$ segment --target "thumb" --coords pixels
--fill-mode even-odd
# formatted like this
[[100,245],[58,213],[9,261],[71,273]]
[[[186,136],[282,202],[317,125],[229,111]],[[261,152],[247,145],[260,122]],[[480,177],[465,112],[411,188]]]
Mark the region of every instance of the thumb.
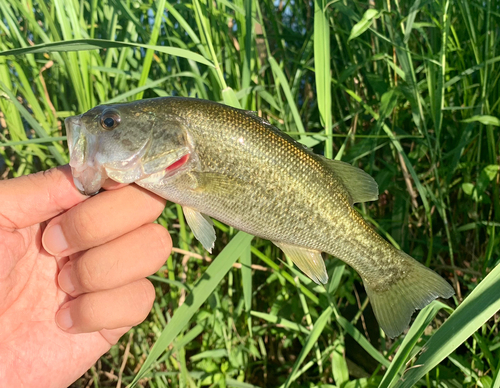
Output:
[[0,227],[11,229],[19,229],[48,220],[81,202],[88,198],[80,193],[74,185],[69,164],[45,171],[0,182]]

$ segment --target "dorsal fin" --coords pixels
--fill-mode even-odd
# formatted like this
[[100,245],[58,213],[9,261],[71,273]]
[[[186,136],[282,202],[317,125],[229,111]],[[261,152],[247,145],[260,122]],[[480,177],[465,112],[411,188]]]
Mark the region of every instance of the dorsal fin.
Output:
[[353,203],[358,203],[377,200],[378,198],[378,186],[375,180],[368,174],[362,170],[347,163],[340,161],[327,159],[321,156],[321,158],[325,163],[343,183],[350,195]]

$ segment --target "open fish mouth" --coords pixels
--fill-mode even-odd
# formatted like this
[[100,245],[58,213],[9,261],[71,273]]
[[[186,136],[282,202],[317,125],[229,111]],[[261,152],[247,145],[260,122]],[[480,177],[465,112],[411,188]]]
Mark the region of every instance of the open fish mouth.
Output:
[[87,132],[81,122],[81,115],[66,118],[65,123],[67,134],[67,139],[70,157],[70,162],[74,183],[77,189],[84,195],[93,195],[98,193],[107,177],[99,163],[96,162],[97,141],[96,136]]

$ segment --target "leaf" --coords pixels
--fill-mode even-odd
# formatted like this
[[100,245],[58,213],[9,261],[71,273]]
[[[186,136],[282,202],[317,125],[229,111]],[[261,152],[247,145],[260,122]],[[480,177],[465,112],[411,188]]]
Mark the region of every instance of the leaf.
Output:
[[336,385],[340,387],[344,384],[349,381],[349,373],[347,364],[346,360],[344,356],[345,350],[344,346],[342,344],[338,344],[335,348],[331,355],[332,369],[333,378]]
[[296,376],[295,375],[304,361],[307,355],[313,348],[326,325],[330,316],[332,313],[332,308],[328,307],[321,315],[316,321],[313,328],[304,345],[296,361],[288,378],[284,384],[285,388],[289,387],[291,383],[295,380]]
[[494,180],[497,174],[500,170],[500,165],[487,165],[483,170],[484,173],[488,178],[490,182]]
[[420,0],[415,0],[413,4],[410,9],[407,20],[407,24],[406,24],[404,41],[405,45],[408,41],[411,35],[412,29],[415,27],[417,27],[417,23],[415,23],[415,19],[417,12],[418,14],[420,4]]
[[326,0],[314,0],[314,61],[315,79],[317,94],[318,107],[327,138],[325,146],[325,157],[330,159],[333,157],[332,150],[332,118],[331,95],[330,56],[330,28],[325,6]]
[[[22,116],[28,122],[39,137],[43,139],[49,137],[46,131],[20,103],[11,90],[9,90],[5,84],[0,80],[0,90],[4,89],[3,90]],[[68,157],[60,152],[60,148],[57,144],[48,146],[49,149],[52,155],[55,159],[60,165],[67,163]],[[31,142],[27,144],[31,144]]]
[[222,251],[213,262],[202,276],[186,299],[185,303],[176,310],[174,315],[153,346],[149,354],[140,370],[132,382],[131,387],[135,386],[140,379],[146,374],[160,356],[188,324],[190,320],[212,293],[226,274],[231,269],[233,264],[245,251],[253,238],[253,236],[240,231]]
[[472,195],[474,189],[474,185],[471,183],[463,183],[462,186],[462,190],[463,190],[465,194],[470,195],[468,196]]
[[435,300],[421,310],[405,337],[384,376],[378,388],[387,388],[393,386],[397,381],[412,351],[422,336],[426,328],[432,321],[438,312],[442,309],[449,309],[449,307],[441,302]]
[[382,95],[381,99],[380,110],[379,115],[380,113],[380,120],[384,120],[391,115],[392,112],[397,105],[398,99],[398,94],[393,88]]
[[41,44],[23,48],[8,50],[0,52],[0,56],[57,52],[82,51],[100,49],[127,47],[135,47],[153,50],[177,57],[181,57],[195,61],[211,67],[215,67],[211,62],[199,54],[183,49],[175,47],[140,44],[129,42],[118,42],[109,40],[95,39],[79,39],[75,40],[63,41]]
[[399,388],[408,388],[412,387],[424,376],[454,351],[498,311],[500,310],[500,265],[497,265],[491,272],[471,293],[440,328],[433,335],[422,348],[421,355],[415,362],[414,367],[407,372],[397,386]]
[[296,322],[294,322],[278,316],[266,313],[255,311],[251,311],[251,315],[277,325],[279,325],[287,329],[306,334],[310,334],[310,330],[309,330],[303,326]]
[[367,30],[370,26],[373,20],[379,18],[382,12],[374,9],[368,9],[364,14],[361,20],[353,26],[349,37],[348,42],[353,39],[357,37]]
[[500,126],[500,119],[496,117],[488,115],[476,115],[469,118],[470,119],[463,120],[464,123],[477,122],[479,122],[485,125],[487,125]]
[[252,307],[252,270],[251,266],[252,262],[251,255],[251,247],[249,246],[245,249],[240,258],[241,268],[242,284],[244,300],[245,310],[247,314],[247,323],[250,335],[252,335],[252,321],[249,315]]
[[284,93],[298,131],[299,132],[304,134],[305,130],[301,119],[300,114],[291,91],[288,81],[280,66],[277,61],[273,57],[269,57],[268,60],[271,65],[274,75],[279,81]]
[[231,87],[228,87],[222,90],[222,92],[223,100],[225,104],[231,106],[235,108],[241,109],[241,106],[239,101],[234,91]]
[[381,364],[387,368],[390,366],[390,361],[385,358],[368,340],[367,338],[360,333],[358,329],[351,324],[348,320],[341,316],[337,316],[337,321],[342,328],[372,357]]

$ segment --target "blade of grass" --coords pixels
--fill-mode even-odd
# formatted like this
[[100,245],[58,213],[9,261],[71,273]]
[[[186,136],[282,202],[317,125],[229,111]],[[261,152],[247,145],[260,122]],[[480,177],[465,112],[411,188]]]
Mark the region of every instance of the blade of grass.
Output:
[[[0,87],[7,95],[14,106],[16,107],[18,111],[24,118],[32,127],[36,133],[40,138],[45,138],[49,137],[45,130],[40,125],[26,109],[19,102],[12,92],[8,89],[4,83],[0,79]],[[68,160],[67,155],[64,155],[60,152],[62,151],[62,147],[56,143],[47,147],[55,159],[60,165],[66,164]]]
[[[159,2],[155,2],[156,8],[156,13],[152,31],[149,39],[148,46],[155,46],[158,40],[159,35],[162,21],[164,14],[166,0],[160,0]],[[146,83],[151,66],[153,58],[154,53],[154,49],[148,48],[145,56],[143,60],[143,64],[141,73],[141,77],[138,84],[138,88],[142,86]],[[141,90],[136,94],[136,99],[142,99],[145,91]]]
[[441,309],[450,310],[448,306],[436,300],[421,310],[405,336],[398,350],[378,387],[379,388],[388,388],[395,385],[401,375],[411,353],[427,327],[432,321],[436,315]]
[[440,328],[433,335],[425,344],[420,356],[415,362],[415,366],[407,372],[397,386],[399,388],[409,388],[414,386],[418,381],[435,367],[465,341],[489,319],[494,314],[500,310],[500,265],[497,265],[491,272],[471,293]]
[[241,269],[242,282],[245,311],[247,314],[247,323],[250,335],[252,335],[252,321],[250,315],[252,307],[252,271],[251,266],[252,262],[251,257],[251,249],[249,245],[240,257]]
[[196,284],[183,305],[177,309],[174,315],[152,348],[144,363],[132,382],[131,387],[136,386],[140,379],[145,376],[149,370],[164,351],[175,339],[180,332],[187,326],[191,318],[208,298],[219,284],[222,279],[232,267],[233,263],[240,257],[247,248],[254,236],[239,232],[220,253]]
[[304,362],[305,358],[315,345],[318,339],[325,327],[332,312],[332,310],[329,306],[314,323],[314,326],[311,331],[301,351],[298,356],[288,377],[286,381],[283,385],[284,388],[288,388],[294,382],[296,378],[296,374],[299,368],[302,364]]
[[315,79],[319,111],[325,128],[326,140],[324,153],[325,157],[331,159],[333,156],[333,138],[330,136],[332,132],[331,101],[330,56],[330,28],[326,12],[326,0],[314,0],[314,57]]
[[72,40],[57,42],[42,44],[24,48],[8,50],[0,52],[0,56],[41,53],[60,52],[82,51],[109,48],[132,47],[150,49],[170,55],[185,58],[214,68],[214,64],[199,54],[184,49],[168,46],[158,46],[128,42],[122,42],[100,39],[80,39],[78,40]]

